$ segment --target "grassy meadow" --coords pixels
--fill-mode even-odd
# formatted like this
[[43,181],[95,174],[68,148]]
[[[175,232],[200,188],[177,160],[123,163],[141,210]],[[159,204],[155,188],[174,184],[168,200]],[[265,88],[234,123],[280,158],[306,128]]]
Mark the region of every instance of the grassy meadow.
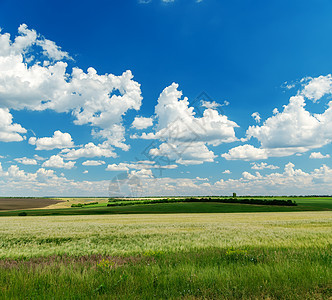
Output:
[[[111,199],[111,201],[107,198],[54,198],[58,203],[50,205],[46,205],[42,208],[36,209],[30,208],[25,210],[24,206],[20,209],[16,207],[11,210],[1,210],[1,197],[0,200],[0,216],[17,216],[23,211],[29,216],[44,216],[67,215],[90,215],[113,214],[149,214],[182,213],[223,213],[268,212],[285,212],[308,211],[332,211],[332,197],[280,197],[266,198],[267,200],[271,199],[282,200],[291,200],[296,202],[297,206],[258,205],[234,203],[224,203],[216,202],[223,197],[213,197],[207,202],[184,202],[156,203],[162,198],[146,198],[132,199],[128,198],[124,199],[118,198]],[[82,203],[83,207],[72,207]],[[147,199],[152,203],[143,204]],[[108,207],[109,203],[116,206]],[[128,205],[131,203],[136,203],[135,205]],[[254,198],[260,199],[258,196]],[[238,199],[242,199],[240,196]],[[138,205],[137,203],[143,203]]]
[[332,299],[332,213],[323,205],[325,211],[295,212],[217,213],[146,214],[54,216],[0,217],[0,289],[3,298],[48,299],[249,299]]

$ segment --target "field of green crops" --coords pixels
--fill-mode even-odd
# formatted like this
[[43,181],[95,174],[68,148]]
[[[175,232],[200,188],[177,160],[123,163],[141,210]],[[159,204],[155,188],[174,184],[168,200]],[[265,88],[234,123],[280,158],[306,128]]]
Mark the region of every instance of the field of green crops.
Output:
[[0,286],[2,298],[29,299],[222,299],[332,299],[332,212],[327,209],[326,202],[318,204],[326,211],[296,212],[217,213],[147,214],[115,214],[99,215],[0,217]]

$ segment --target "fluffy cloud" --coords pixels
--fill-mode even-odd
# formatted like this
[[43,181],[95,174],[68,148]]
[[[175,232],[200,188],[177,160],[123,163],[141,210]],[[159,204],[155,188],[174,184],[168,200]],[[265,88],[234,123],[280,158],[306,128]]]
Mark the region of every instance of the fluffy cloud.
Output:
[[214,189],[221,189],[230,192],[236,190],[241,191],[241,194],[264,195],[264,194],[271,195],[312,194],[316,194],[318,190],[324,190],[324,193],[328,194],[332,192],[332,170],[325,165],[309,173],[304,172],[300,169],[296,169],[293,163],[286,164],[282,173],[274,173],[263,176],[258,172],[254,174],[247,172],[243,172],[242,178],[238,179],[220,180],[214,184]]
[[231,171],[229,170],[225,170],[221,173],[226,174],[231,174]]
[[36,145],[36,150],[46,150],[61,149],[74,146],[71,135],[68,133],[63,133],[60,131],[55,131],[53,135],[53,137],[47,137],[39,138],[31,137],[29,140],[29,144],[34,145]]
[[151,161],[137,161],[139,162],[130,163],[126,163],[112,164],[107,166],[106,170],[109,171],[127,171],[130,169],[142,170],[155,169],[176,169],[178,165],[172,164],[161,165]]
[[312,152],[309,157],[311,159],[319,159],[330,158],[330,155],[328,154],[324,155],[320,152]]
[[328,76],[320,76],[316,78],[311,78],[311,77],[303,79],[302,82],[306,82],[306,83],[301,93],[302,95],[311,100],[314,102],[318,101],[321,98],[327,94],[331,94],[332,92],[332,78],[331,74],[326,75]]
[[83,161],[82,165],[87,166],[99,166],[105,164],[105,162],[100,160],[96,161],[97,160],[88,160],[84,162]]
[[257,123],[260,123],[261,119],[260,114],[257,112],[255,112],[251,115]]
[[[140,110],[142,97],[139,83],[132,80],[133,76],[129,70],[118,76],[112,74],[98,75],[95,69],[89,68],[87,73],[78,68],[73,68],[70,74],[67,70],[68,64],[63,60],[69,58],[68,54],[60,49],[55,43],[39,36],[34,30],[28,29],[26,25],[21,25],[14,42],[11,41],[9,34],[0,34],[0,107],[19,110],[23,109],[36,110],[42,110],[51,109],[57,112],[71,112],[75,119],[74,123],[79,125],[88,124],[95,128],[94,133],[107,139],[109,144],[126,149],[124,145],[124,129],[122,123],[122,118],[129,109]],[[42,55],[34,50],[36,46],[40,48]],[[31,54],[37,54],[38,60]]]
[[260,163],[252,163],[252,165],[251,169],[258,170],[267,169],[276,170],[274,169],[279,169],[279,167],[277,166],[272,165],[268,165],[267,163],[262,162]]
[[224,158],[228,160],[257,160],[266,159],[268,158],[267,151],[264,149],[257,148],[251,145],[247,144],[243,145],[230,149],[228,153],[225,153],[221,155]]
[[54,168],[58,168],[71,169],[74,167],[76,162],[72,161],[66,162],[65,163],[62,157],[58,155],[52,155],[49,160],[45,161],[42,165],[42,167]]
[[91,142],[81,147],[83,148],[75,149],[65,149],[61,151],[62,156],[66,159],[71,160],[75,160],[82,157],[90,158],[97,157],[116,157],[116,154],[114,153],[112,148],[106,143],[95,145],[95,144]]
[[[279,157],[302,153],[306,152],[312,149],[319,148],[332,142],[332,132],[330,129],[332,126],[332,100],[327,104],[327,108],[321,114],[314,114],[306,110],[306,98],[316,102],[324,96],[332,94],[332,75],[326,76],[320,76],[316,78],[306,78],[302,80],[303,84],[302,90],[298,91],[297,95],[290,98],[289,103],[283,107],[283,111],[280,112],[276,107],[273,111],[273,115],[264,121],[263,125],[249,126],[244,140],[248,141],[252,138],[256,138],[261,144],[260,148],[248,147],[250,145],[244,145],[247,149],[237,147],[230,150],[228,154],[222,155],[227,159],[243,159],[247,160],[254,159],[263,159],[269,157]],[[256,152],[252,155],[248,155],[238,152],[245,152],[242,150],[247,150],[251,152]],[[252,116],[257,119],[255,112]]]
[[150,154],[157,156],[165,156],[171,160],[175,160],[179,163],[186,164],[198,164],[207,161],[213,161],[215,156],[213,152],[207,148],[207,145],[219,146],[222,143],[229,143],[237,140],[235,133],[234,128],[239,126],[234,122],[230,121],[227,117],[221,114],[210,106],[204,110],[202,117],[195,117],[194,107],[190,107],[187,96],[182,99],[182,92],[178,90],[178,84],[173,84],[164,89],[160,95],[155,110],[155,116],[158,121],[155,132],[143,133],[139,138],[159,140],[163,142],[159,147],[150,150]]
[[[12,122],[13,117],[12,116],[7,108],[3,109],[4,108],[0,108],[0,141],[5,142],[12,142],[21,141],[24,139],[21,134],[28,132],[20,125]],[[1,69],[0,72],[1,74]]]
[[23,158],[19,158],[13,159],[16,161],[22,164],[27,165],[37,165],[37,161],[34,159],[32,159],[24,157]]
[[154,148],[150,149],[149,154],[151,157],[153,159],[159,156],[165,157],[165,161],[169,163],[174,160],[176,163],[184,165],[196,165],[201,164],[205,162],[213,162],[216,155],[211,151],[207,147],[203,142],[183,143],[173,143],[167,142],[169,143],[162,143],[158,148]]
[[112,164],[107,166],[106,171],[128,171],[129,169],[127,165],[128,164],[122,163],[118,164],[119,165],[115,164]]
[[[310,172],[305,172],[300,169],[296,169],[293,163],[287,163],[282,172],[268,174],[264,176],[257,172],[253,173],[243,172],[242,177],[237,179],[220,180],[214,183],[210,183],[199,179],[179,178],[157,178],[153,176],[151,170],[144,169],[133,172],[128,172],[127,176],[117,177],[115,184],[117,189],[121,189],[125,185],[129,186],[129,190],[123,191],[123,195],[139,196],[152,194],[165,196],[178,195],[230,195],[235,191],[243,195],[271,195],[312,194],[316,194],[318,189],[327,194],[332,194],[332,169],[325,165]],[[0,188],[3,193],[9,195],[26,195],[28,190],[30,195],[41,195],[50,194],[59,196],[80,195],[83,191],[85,195],[96,196],[103,196],[107,195],[110,184],[109,180],[95,181],[75,181],[66,179],[64,176],[58,177],[53,170],[48,170],[41,168],[35,173],[27,173],[15,166],[10,166],[7,170],[3,170],[0,163]]]
[[133,122],[132,125],[134,128],[141,130],[141,129],[145,129],[152,126],[153,124],[153,119],[151,118],[140,117],[136,117]]
[[291,97],[288,105],[284,106],[284,110],[267,119],[262,126],[250,126],[247,131],[248,138],[254,137],[259,140],[262,148],[266,149],[270,156],[285,156],[308,151],[308,150],[321,147],[331,142],[332,140],[332,131],[329,129],[332,125],[332,102],[328,103],[328,108],[321,114],[312,114],[305,109],[305,101],[303,96],[297,95],[298,96]]

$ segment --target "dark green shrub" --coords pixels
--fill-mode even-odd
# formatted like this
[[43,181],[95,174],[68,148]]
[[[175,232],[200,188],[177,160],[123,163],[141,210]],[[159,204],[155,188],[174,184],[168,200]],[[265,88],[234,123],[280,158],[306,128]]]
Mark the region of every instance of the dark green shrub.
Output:
[[82,203],[78,203],[76,204],[72,204],[71,207],[83,207],[83,204]]
[[19,211],[18,216],[27,216],[27,213],[23,211],[24,212],[20,212]]

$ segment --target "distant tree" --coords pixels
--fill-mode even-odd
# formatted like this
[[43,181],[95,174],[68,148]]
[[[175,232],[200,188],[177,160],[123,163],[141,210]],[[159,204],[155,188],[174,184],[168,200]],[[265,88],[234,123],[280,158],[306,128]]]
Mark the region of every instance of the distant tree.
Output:
[[233,198],[236,198],[237,194],[236,196],[236,193],[233,193]]

